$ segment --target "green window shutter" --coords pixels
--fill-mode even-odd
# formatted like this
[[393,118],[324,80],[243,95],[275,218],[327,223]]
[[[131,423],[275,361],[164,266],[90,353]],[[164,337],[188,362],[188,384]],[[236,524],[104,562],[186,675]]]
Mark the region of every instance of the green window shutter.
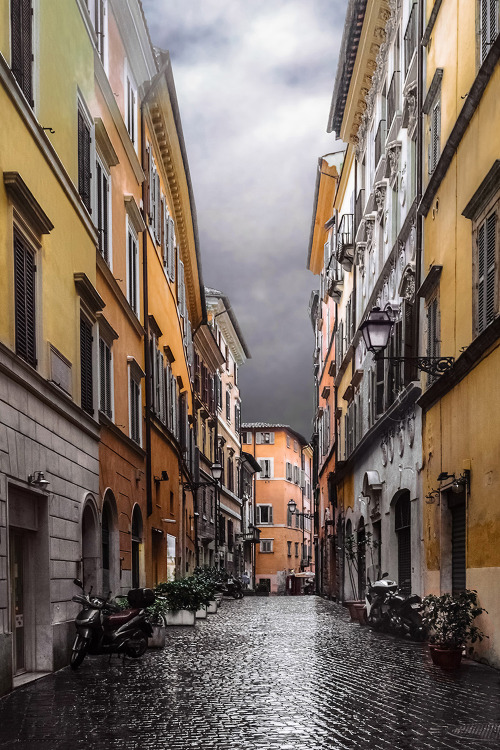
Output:
[[81,370],[81,408],[89,414],[93,414],[93,369],[92,344],[93,340],[91,323],[83,316],[80,320],[80,348]]
[[33,55],[32,32],[32,0],[11,0],[11,50],[12,72],[30,106],[34,107],[32,84]]
[[36,299],[35,288],[36,282],[35,277],[36,269],[34,253],[31,249],[19,235],[14,234],[14,279],[15,301],[15,331],[16,353],[35,368],[37,364],[36,353]]

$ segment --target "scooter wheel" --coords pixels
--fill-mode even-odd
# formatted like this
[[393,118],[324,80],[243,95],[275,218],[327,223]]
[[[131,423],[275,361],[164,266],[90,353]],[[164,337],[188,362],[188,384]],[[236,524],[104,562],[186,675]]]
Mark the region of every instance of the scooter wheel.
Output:
[[140,658],[144,654],[147,649],[147,640],[145,636],[132,639],[128,641],[125,647],[125,651],[126,655],[133,659]]
[[426,641],[427,637],[427,632],[425,627],[423,626],[410,625],[410,638],[417,642],[422,642]]
[[73,670],[75,670],[80,666],[84,659],[86,655],[87,651],[87,646],[86,641],[82,636],[78,636],[71,654],[70,661],[70,665]]

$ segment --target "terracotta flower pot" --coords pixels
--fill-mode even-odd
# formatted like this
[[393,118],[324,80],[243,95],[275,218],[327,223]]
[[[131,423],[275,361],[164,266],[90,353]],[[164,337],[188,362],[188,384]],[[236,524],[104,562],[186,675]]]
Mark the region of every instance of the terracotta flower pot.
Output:
[[355,618],[362,626],[367,624],[366,608],[364,602],[357,602],[352,605],[355,614]]
[[442,648],[433,644],[429,644],[430,653],[433,664],[440,667],[445,670],[454,670],[459,669],[462,657],[462,647],[450,648]]
[[364,602],[360,600],[349,600],[344,602],[343,601],[344,606],[349,610],[350,618],[351,616],[351,621],[356,622],[360,621],[359,609],[364,609]]

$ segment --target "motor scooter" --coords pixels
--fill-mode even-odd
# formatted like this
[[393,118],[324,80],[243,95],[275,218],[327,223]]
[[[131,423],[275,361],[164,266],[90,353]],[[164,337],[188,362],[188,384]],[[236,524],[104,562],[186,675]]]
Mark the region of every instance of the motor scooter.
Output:
[[155,602],[155,593],[150,589],[133,589],[128,592],[127,597],[130,608],[122,609],[114,602],[110,601],[111,592],[105,597],[92,594],[92,589],[85,595],[82,582],[78,579],[74,579],[74,584],[81,588],[83,593],[73,596],[71,600],[81,604],[82,608],[75,619],[77,634],[73,643],[70,664],[73,669],[78,669],[87,654],[121,653],[133,658],[138,658],[143,655],[147,648],[147,639],[154,633],[145,608]]
[[406,597],[398,593],[398,586],[395,581],[388,579],[388,574],[384,573],[382,578],[372,583],[368,580],[368,588],[365,599],[368,623],[376,630],[384,630],[403,637],[409,637],[414,640],[421,641],[426,640],[427,632],[421,617],[421,600],[418,594]]

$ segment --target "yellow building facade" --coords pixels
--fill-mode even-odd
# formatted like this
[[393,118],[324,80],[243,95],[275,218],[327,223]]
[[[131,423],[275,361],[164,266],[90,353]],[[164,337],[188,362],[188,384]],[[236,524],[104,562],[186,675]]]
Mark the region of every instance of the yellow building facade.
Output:
[[480,16],[480,3],[444,0],[436,16],[429,2],[426,8],[426,80],[424,108],[428,165],[420,211],[424,217],[424,345],[431,354],[456,358],[449,372],[437,380],[428,382],[420,401],[423,411],[423,439],[424,493],[430,501],[424,505],[425,591],[437,593],[465,587],[477,590],[481,605],[488,610],[479,623],[490,638],[476,647],[478,657],[500,667],[500,555],[498,545],[500,526],[499,478],[500,434],[500,391],[498,387],[499,349],[499,263],[500,137],[498,129],[500,110],[500,41],[498,37],[498,4],[490,3],[487,15]]

